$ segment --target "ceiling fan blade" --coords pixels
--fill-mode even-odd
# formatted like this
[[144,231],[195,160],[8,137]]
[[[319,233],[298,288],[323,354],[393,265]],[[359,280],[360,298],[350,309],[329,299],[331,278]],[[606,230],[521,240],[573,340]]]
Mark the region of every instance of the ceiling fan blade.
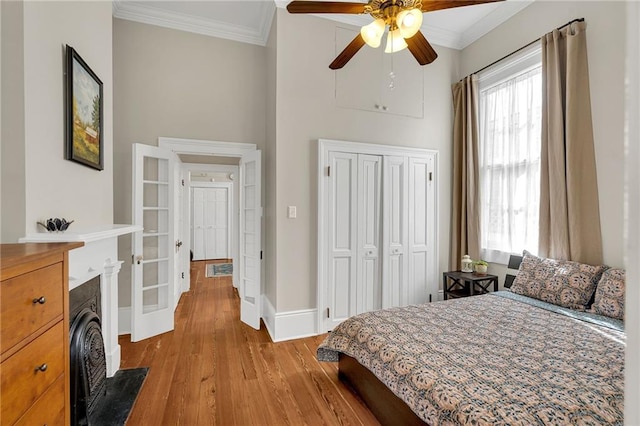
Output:
[[347,63],[365,44],[364,40],[359,33],[347,46],[334,60],[329,66],[330,69],[335,70],[344,67]]
[[427,12],[440,10],[459,7],[481,4],[487,3],[500,2],[505,0],[423,0],[421,9],[423,12]]
[[424,65],[428,64],[432,62],[437,58],[437,54],[433,48],[420,31],[418,31],[415,35],[410,38],[405,39],[407,44],[408,48],[420,65]]
[[289,13],[332,13],[355,14],[360,14],[364,13],[365,5],[367,4],[359,3],[337,2],[314,1],[298,0],[294,0],[287,5],[287,9]]

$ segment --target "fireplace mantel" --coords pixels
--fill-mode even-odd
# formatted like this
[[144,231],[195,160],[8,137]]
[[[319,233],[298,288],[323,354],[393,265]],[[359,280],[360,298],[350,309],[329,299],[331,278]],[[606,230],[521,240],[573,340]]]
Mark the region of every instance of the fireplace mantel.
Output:
[[69,252],[69,290],[79,286],[97,276],[101,277],[102,309],[102,331],[105,348],[107,367],[107,376],[111,378],[119,368],[120,362],[120,347],[118,343],[118,273],[123,262],[118,259],[118,248],[117,237],[127,234],[142,231],[142,226],[134,225],[112,224],[114,225],[98,225],[90,227],[77,227],[62,233],[34,233],[20,239],[20,242],[84,242],[85,246]]

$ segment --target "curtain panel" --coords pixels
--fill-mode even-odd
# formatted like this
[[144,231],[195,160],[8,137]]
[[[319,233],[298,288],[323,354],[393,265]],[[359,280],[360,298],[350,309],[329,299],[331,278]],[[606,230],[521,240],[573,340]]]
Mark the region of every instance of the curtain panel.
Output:
[[452,86],[454,108],[453,153],[452,213],[449,262],[451,270],[459,270],[462,256],[468,254],[474,259],[480,259],[480,222],[478,152],[478,84],[476,75],[470,75]]
[[602,264],[602,248],[596,168],[592,125],[586,39],[586,23],[576,22],[564,28],[547,34],[541,38],[543,85],[541,158],[539,255],[547,257],[577,261],[590,264]]

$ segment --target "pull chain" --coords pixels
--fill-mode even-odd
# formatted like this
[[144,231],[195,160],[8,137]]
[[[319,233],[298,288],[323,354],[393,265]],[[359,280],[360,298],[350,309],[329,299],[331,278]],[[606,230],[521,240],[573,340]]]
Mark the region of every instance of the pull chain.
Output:
[[[390,81],[389,86],[388,86],[391,91],[393,91],[395,87],[394,79],[395,79],[394,67],[393,58],[394,54],[392,50],[390,57],[391,56],[390,61],[391,59],[391,70],[389,74]],[[391,44],[393,47],[393,33],[391,32],[390,31],[389,35],[391,38]]]

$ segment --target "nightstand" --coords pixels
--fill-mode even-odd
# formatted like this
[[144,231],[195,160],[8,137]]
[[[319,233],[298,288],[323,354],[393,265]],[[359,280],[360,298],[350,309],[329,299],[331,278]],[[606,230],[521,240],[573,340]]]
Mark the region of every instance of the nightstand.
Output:
[[490,292],[490,287],[493,283],[493,291],[498,291],[498,276],[489,274],[481,275],[474,273],[470,273],[458,271],[443,272],[443,293],[444,299],[472,296]]

